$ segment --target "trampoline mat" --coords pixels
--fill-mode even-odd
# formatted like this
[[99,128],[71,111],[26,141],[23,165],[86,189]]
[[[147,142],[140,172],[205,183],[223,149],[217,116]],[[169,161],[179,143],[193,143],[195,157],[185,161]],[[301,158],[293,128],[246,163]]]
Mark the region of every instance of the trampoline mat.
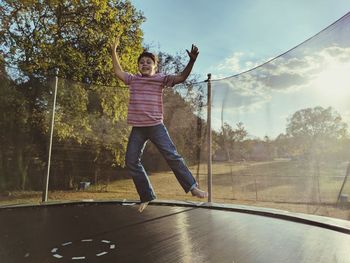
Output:
[[149,205],[143,213],[139,213],[137,205],[117,203],[79,203],[75,204],[38,206],[0,209],[0,263],[34,262],[38,263],[59,262],[198,262],[260,262],[350,262],[350,234],[320,227],[266,216],[193,206]]

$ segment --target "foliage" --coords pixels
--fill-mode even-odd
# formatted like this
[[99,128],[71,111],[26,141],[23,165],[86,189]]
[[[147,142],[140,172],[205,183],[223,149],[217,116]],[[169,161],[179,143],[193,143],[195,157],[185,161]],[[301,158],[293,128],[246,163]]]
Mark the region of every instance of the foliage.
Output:
[[[142,33],[140,26],[144,19],[143,15],[134,8],[129,1],[109,1],[105,0],[71,1],[44,0],[36,1],[7,1],[0,2],[0,40],[2,44],[0,50],[7,65],[17,66],[18,71],[10,70],[10,79],[14,80],[13,85],[5,90],[2,86],[2,92],[6,92],[8,104],[12,106],[11,101],[21,101],[21,107],[16,107],[21,116],[12,114],[6,116],[9,121],[1,120],[1,125],[7,125],[15,119],[22,124],[19,139],[12,142],[17,144],[8,147],[19,150],[23,165],[17,164],[23,178],[21,185],[24,189],[29,167],[33,166],[33,159],[27,150],[31,150],[32,156],[40,156],[40,160],[45,161],[46,144],[51,120],[54,80],[47,77],[54,76],[54,69],[59,68],[59,77],[54,136],[54,142],[66,142],[79,148],[87,144],[94,150],[85,158],[98,165],[106,155],[101,153],[109,152],[109,162],[118,165],[123,165],[128,130],[125,124],[128,93],[116,79],[113,74],[110,53],[110,43],[116,37],[121,37],[118,52],[122,54],[121,63],[124,69],[131,72],[136,72],[137,68],[135,61],[142,48]],[[67,159],[67,154],[62,147],[56,154],[61,155],[58,159]],[[1,147],[1,151],[2,163],[6,161]],[[112,139],[93,140],[107,137]],[[11,106],[5,112],[11,111]]]
[[[23,123],[20,135],[22,140],[15,139],[8,147],[20,150],[24,162],[22,166],[18,160],[16,164],[22,172],[24,183],[14,182],[14,186],[21,184],[22,188],[29,187],[28,179],[33,177],[29,170],[36,161],[38,167],[35,174],[44,175],[47,148],[50,129],[55,81],[54,77],[54,69],[58,68],[57,96],[51,174],[51,188],[72,188],[81,180],[92,180],[97,183],[113,166],[123,166],[129,128],[126,123],[128,92],[113,74],[110,56],[109,43],[116,37],[120,37],[120,44],[117,51],[120,55],[121,64],[124,70],[133,73],[137,71],[136,58],[142,50],[142,33],[140,26],[144,19],[141,13],[137,12],[129,1],[36,1],[1,1],[0,12],[1,27],[0,38],[3,44],[0,49],[7,64],[18,67],[18,71],[10,74],[13,84],[9,91],[8,98],[23,101],[23,107],[16,107],[24,116],[8,117],[12,122],[14,117]],[[199,113],[203,104],[196,103],[204,98],[193,92],[192,84],[197,79],[191,78],[182,87],[167,90],[164,97],[167,102],[165,106],[166,124],[176,119],[180,126],[170,125],[170,131],[181,150],[190,162],[197,162],[196,157],[203,141],[197,131],[192,129],[192,121],[197,122],[202,129],[205,124],[194,112]],[[187,57],[160,53],[160,66],[166,74],[176,74],[184,68]],[[25,144],[14,145],[14,142],[25,142]],[[41,178],[35,177],[36,182],[41,182]],[[192,140],[196,135],[198,140]],[[3,157],[2,163],[7,162]],[[188,117],[182,119],[183,114]],[[4,126],[9,124],[3,121]]]
[[319,107],[303,109],[296,112],[293,115],[288,121],[287,128],[286,127],[287,134],[292,140],[293,144],[292,147],[294,154],[301,155],[307,158],[311,158],[313,156],[319,159],[322,155],[332,153],[339,151],[339,141],[345,140],[348,136],[347,125],[342,119],[340,115],[332,107],[326,108]]
[[123,55],[121,62],[127,71],[135,71],[137,67],[132,63],[141,49],[142,32],[140,26],[144,19],[141,13],[137,12],[129,1],[109,1],[105,0],[95,1],[72,1],[42,0],[34,2],[30,1],[7,1],[1,1],[0,18],[2,25],[0,37],[2,44],[1,49],[7,62],[18,66],[28,74],[43,77],[53,74],[52,69],[59,68],[61,77],[86,83],[110,84],[116,82],[111,70],[111,66],[109,44],[116,36],[120,36],[120,51]]
[[[247,137],[248,133],[244,127],[243,123],[240,122],[236,124],[236,129],[233,129],[228,123],[224,123],[219,133],[214,135],[214,139],[221,150],[221,153],[224,152],[227,161],[236,160],[240,160],[245,158],[245,151],[242,143],[246,137]],[[216,153],[219,154],[219,152]]]
[[[38,110],[40,102],[30,103],[26,97],[30,97],[33,95],[32,90],[22,91],[23,85],[16,85],[7,75],[4,67],[2,66],[0,76],[0,166],[0,172],[1,176],[0,185],[0,189],[10,188],[23,189],[27,186],[37,187],[39,183],[33,178],[27,178],[27,170],[30,169],[34,170],[43,166],[41,159],[43,156],[43,146],[46,147],[42,136],[38,135],[37,131],[37,127],[41,125],[42,118]],[[39,142],[41,143],[34,143],[34,141]]]

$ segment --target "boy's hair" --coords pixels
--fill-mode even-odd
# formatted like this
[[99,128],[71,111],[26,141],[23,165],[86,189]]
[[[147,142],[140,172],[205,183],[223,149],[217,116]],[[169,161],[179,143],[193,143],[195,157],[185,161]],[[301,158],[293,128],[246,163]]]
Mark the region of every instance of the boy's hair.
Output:
[[144,52],[140,54],[137,61],[139,62],[137,63],[139,63],[142,57],[147,57],[152,59],[155,64],[159,63],[158,62],[158,60],[157,56],[150,52],[144,51]]

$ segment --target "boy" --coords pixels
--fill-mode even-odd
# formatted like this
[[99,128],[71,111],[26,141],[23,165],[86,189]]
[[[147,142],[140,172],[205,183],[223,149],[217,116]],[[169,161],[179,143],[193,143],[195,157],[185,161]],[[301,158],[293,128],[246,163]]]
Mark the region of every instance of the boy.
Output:
[[117,38],[112,45],[112,57],[114,72],[119,79],[129,86],[130,92],[130,96],[128,112],[128,124],[132,126],[132,130],[129,137],[126,155],[126,165],[135,185],[141,201],[139,211],[141,212],[145,209],[149,202],[156,198],[155,194],[145,170],[141,163],[141,156],[148,140],[152,141],[166,160],[180,184],[186,193],[190,191],[192,195],[201,198],[207,198],[207,193],[199,189],[197,184],[193,176],[187,167],[182,157],[178,154],[174,145],[163,122],[163,108],[162,93],[164,87],[172,87],[177,84],[185,81],[189,75],[199,53],[196,46],[192,45],[191,51],[186,50],[190,59],[187,65],[181,73],[177,75],[165,75],[160,73],[156,73],[157,65],[157,59],[154,54],[147,52],[143,52],[138,59],[138,68],[141,74],[133,75],[123,71],[120,65],[116,50],[119,43]]

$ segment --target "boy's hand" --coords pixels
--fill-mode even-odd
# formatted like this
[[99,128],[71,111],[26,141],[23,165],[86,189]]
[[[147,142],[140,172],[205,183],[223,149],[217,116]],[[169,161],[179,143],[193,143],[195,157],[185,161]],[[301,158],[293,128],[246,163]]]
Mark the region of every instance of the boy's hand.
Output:
[[125,30],[124,26],[119,26],[119,27],[115,35],[113,42],[111,43],[111,47],[112,51],[114,51],[115,52],[117,47],[118,47],[120,43],[120,39],[123,34]]
[[191,72],[192,69],[199,53],[198,48],[193,44],[192,43],[191,51],[188,51],[186,48],[187,53],[190,58],[190,60],[184,69],[181,73],[176,75],[174,80],[174,84],[178,84],[184,82],[187,78]]
[[118,37],[117,36],[111,44],[111,51],[114,52],[115,52],[117,47],[119,46],[119,42],[120,42]]
[[190,53],[186,48],[186,50],[190,58],[190,60],[195,61],[199,53],[199,51],[197,47],[193,44],[192,45]]
[[117,52],[116,51],[117,46],[118,48],[120,38],[120,34],[117,36],[116,36],[110,45],[112,56],[112,60],[114,72],[118,79],[119,79],[125,83],[125,79],[124,72],[120,64]]

